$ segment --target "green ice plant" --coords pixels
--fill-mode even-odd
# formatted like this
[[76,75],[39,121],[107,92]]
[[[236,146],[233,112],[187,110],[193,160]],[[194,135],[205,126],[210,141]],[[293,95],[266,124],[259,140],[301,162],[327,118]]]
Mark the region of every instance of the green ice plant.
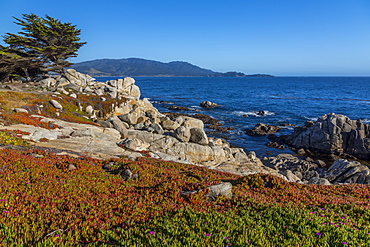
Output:
[[[369,246],[370,240],[369,185],[322,186],[288,183],[281,179],[268,175],[256,174],[245,177],[214,171],[201,167],[162,161],[150,158],[141,158],[136,161],[121,159],[98,160],[87,157],[74,158],[67,156],[60,156],[38,150],[19,151],[0,149],[0,243],[6,246],[72,246],[76,245],[101,246],[345,246]],[[233,184],[233,198],[220,197],[213,201],[207,200],[208,186],[227,180]],[[112,170],[129,169],[140,176],[125,182],[118,173],[102,169],[103,165],[113,162]],[[68,172],[68,164],[74,164],[78,169]],[[181,191],[199,191],[182,197]]]

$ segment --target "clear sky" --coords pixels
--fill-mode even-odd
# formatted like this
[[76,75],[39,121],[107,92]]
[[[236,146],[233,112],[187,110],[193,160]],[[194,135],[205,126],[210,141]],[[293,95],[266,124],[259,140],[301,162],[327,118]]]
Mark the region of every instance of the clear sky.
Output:
[[20,18],[23,13],[43,16],[47,14],[64,22],[70,22],[82,30],[81,40],[88,43],[78,51],[79,56],[70,61],[77,62],[102,58],[124,58],[137,57],[165,62],[176,61],[186,61],[201,67],[220,72],[239,71],[247,74],[258,73],[265,73],[281,76],[318,76],[322,75],[333,76],[370,76],[370,0],[234,0],[230,1],[208,0],[67,0],[61,1],[43,0],[0,0],[0,36],[8,32],[15,33],[20,31],[20,27],[14,24],[12,16]]

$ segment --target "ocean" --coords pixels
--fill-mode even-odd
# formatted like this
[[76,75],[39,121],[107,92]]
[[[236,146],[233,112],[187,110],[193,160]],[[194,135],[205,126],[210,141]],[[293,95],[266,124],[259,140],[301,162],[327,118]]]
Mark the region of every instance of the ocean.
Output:
[[[267,137],[251,137],[245,134],[245,129],[252,128],[259,122],[272,125],[293,124],[301,126],[308,120],[314,120],[323,115],[329,113],[343,114],[352,119],[360,119],[365,123],[370,123],[370,77],[263,77],[255,78],[251,77],[235,78],[186,77],[135,77],[136,83],[140,88],[142,98],[148,98],[161,113],[171,111],[164,107],[171,105],[160,101],[172,102],[178,106],[188,107],[191,111],[182,111],[182,113],[193,114],[200,113],[209,115],[219,120],[226,127],[235,128],[227,135],[230,143],[243,148],[247,151],[255,151],[258,157],[271,156],[281,153],[293,153],[289,150],[280,150],[266,147]],[[198,105],[206,100],[216,103],[221,107],[210,109],[204,109]],[[279,134],[288,134],[293,131],[293,127],[286,127]],[[100,77],[98,81],[103,81],[120,78],[106,78]],[[263,116],[257,115],[258,111],[265,111]]]

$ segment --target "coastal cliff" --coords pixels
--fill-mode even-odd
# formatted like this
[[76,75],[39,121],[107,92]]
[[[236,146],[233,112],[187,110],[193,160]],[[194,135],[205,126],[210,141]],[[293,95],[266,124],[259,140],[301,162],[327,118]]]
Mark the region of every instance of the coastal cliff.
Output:
[[245,153],[242,149],[232,147],[224,140],[206,136],[203,122],[190,116],[177,114],[166,116],[160,112],[146,99],[140,99],[141,92],[132,78],[97,83],[90,77],[71,70],[63,77],[55,77],[28,84],[2,84],[0,92],[0,208],[0,225],[1,243],[7,246],[69,246],[74,245],[125,246],[129,245],[152,246],[183,246],[186,242],[200,247],[206,242],[213,246],[224,246],[252,244],[260,246],[301,245],[303,237],[307,246],[328,245],[340,245],[350,240],[356,246],[366,245],[368,241],[369,186],[369,169],[358,162],[337,159],[328,169],[325,162],[300,158],[286,154],[260,159],[252,152]]
[[[320,161],[303,161],[296,158],[286,156],[282,157],[259,159],[252,150],[248,154],[241,148],[231,147],[229,143],[223,139],[206,136],[203,122],[189,115],[165,115],[161,113],[145,98],[141,99],[141,93],[133,78],[127,77],[123,79],[111,80],[104,82],[97,82],[94,78],[71,69],[66,71],[66,77],[59,76],[43,79],[35,84],[47,92],[52,89],[54,93],[48,101],[48,108],[36,106],[35,107],[21,106],[14,110],[27,115],[28,119],[35,119],[47,125],[58,126],[50,130],[41,125],[36,126],[26,125],[8,125],[0,127],[2,129],[23,131],[27,133],[22,137],[35,142],[36,146],[62,149],[87,154],[92,157],[98,158],[125,157],[134,160],[140,157],[149,156],[158,159],[196,165],[219,171],[227,172],[242,176],[258,173],[270,174],[292,182],[329,184],[334,183],[370,183],[370,170],[360,163],[355,166],[351,163],[350,167],[357,167],[358,172],[353,171],[350,180],[346,173],[348,166],[334,166],[336,175],[331,175],[320,166]],[[314,140],[314,138],[304,138],[309,130],[299,128],[287,139],[297,147],[301,148],[305,140]],[[91,123],[70,122],[67,114],[78,115]],[[347,136],[345,140],[354,140],[364,147],[367,138],[354,138]],[[331,120],[330,122],[347,123],[351,126],[360,126],[340,115],[343,121]],[[339,152],[344,149],[334,146],[330,149],[320,145],[325,150],[335,150]],[[360,147],[352,141],[353,145],[346,144],[346,147]],[[322,117],[315,126],[328,118]],[[71,112],[71,102],[77,108]],[[368,150],[363,149],[346,148],[350,150]],[[270,127],[259,130],[271,131]],[[344,143],[336,138],[336,143]],[[313,143],[328,142],[318,140]],[[318,136],[325,136],[329,138],[325,133]],[[329,114],[330,120],[334,116]],[[315,146],[311,149],[319,149]]]

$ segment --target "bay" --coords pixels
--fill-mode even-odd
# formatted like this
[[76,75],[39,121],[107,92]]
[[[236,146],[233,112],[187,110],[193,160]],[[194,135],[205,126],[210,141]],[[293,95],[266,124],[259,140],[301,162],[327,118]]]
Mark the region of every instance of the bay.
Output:
[[[289,77],[255,78],[246,77],[236,78],[188,77],[135,77],[136,83],[140,88],[142,97],[149,98],[153,105],[163,112],[169,111],[161,101],[173,102],[176,106],[183,106],[192,109],[187,114],[203,113],[222,121],[225,126],[234,128],[229,135],[229,142],[243,148],[247,151],[255,151],[259,157],[274,155],[284,152],[291,153],[290,149],[283,151],[269,148],[264,145],[269,141],[266,137],[251,137],[245,134],[245,129],[252,128],[259,122],[273,125],[288,124],[303,125],[306,120],[314,120],[323,115],[329,113],[343,114],[353,119],[360,119],[366,123],[370,123],[370,77]],[[209,109],[202,108],[198,105],[206,99],[221,105],[219,108]],[[283,134],[292,133],[293,127],[289,127],[280,132]],[[97,79],[103,82],[110,79],[117,79],[117,77],[101,78]],[[257,111],[265,111],[265,116],[256,115]]]

